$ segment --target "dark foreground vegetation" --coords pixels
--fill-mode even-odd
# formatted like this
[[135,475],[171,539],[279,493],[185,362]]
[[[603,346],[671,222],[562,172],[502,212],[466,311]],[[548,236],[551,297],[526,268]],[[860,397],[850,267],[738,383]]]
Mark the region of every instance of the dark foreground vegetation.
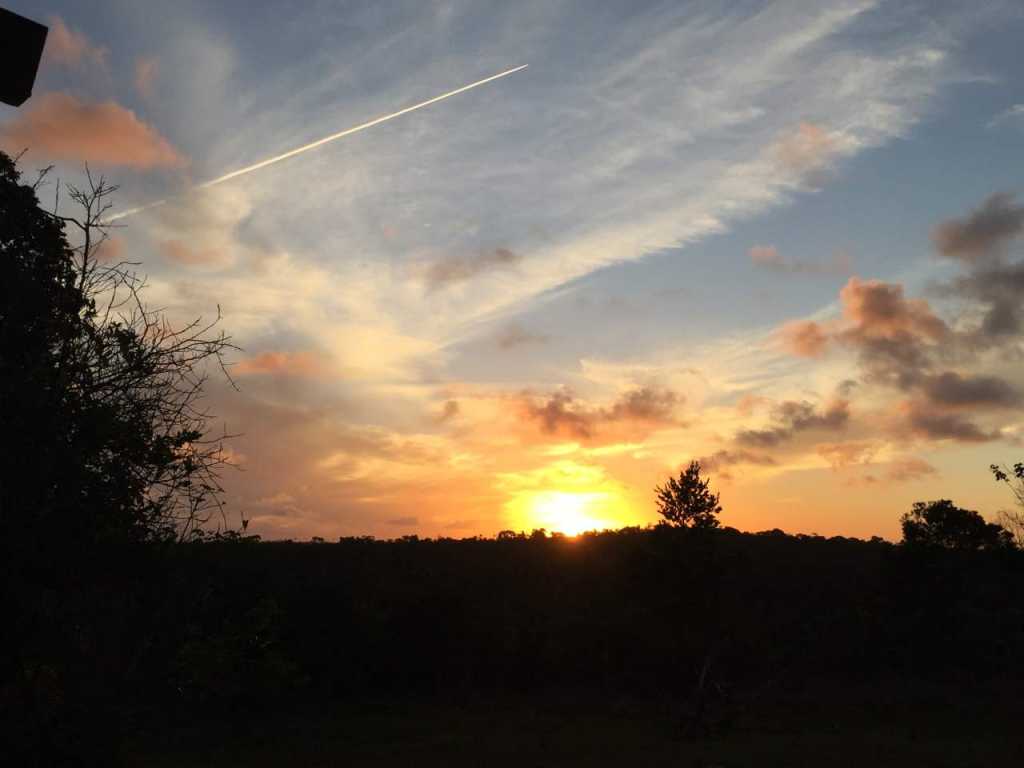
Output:
[[[5,728],[4,764],[20,766],[213,765],[447,765],[678,764],[705,765],[1022,764],[1019,687],[1024,680],[1024,555],[1017,547],[1021,519],[1010,515],[1005,529],[945,500],[917,505],[903,517],[904,543],[742,532],[720,527],[718,498],[695,463],[655,491],[664,525],[571,537],[506,532],[493,539],[264,543],[238,532],[209,533],[220,513],[218,473],[225,460],[218,441],[207,439],[201,384],[231,343],[206,323],[174,329],[140,300],[141,283],[127,265],[100,260],[107,188],[103,180],[71,193],[80,217],[40,210],[35,187],[22,183],[13,162],[0,153],[0,427],[7,445],[0,478],[0,560],[5,629],[0,638],[0,720]],[[1024,466],[992,471],[1022,499]]]
[[202,765],[214,753],[228,766],[290,751],[329,766],[335,759],[442,755],[475,765],[463,751],[539,757],[545,743],[564,754],[636,749],[739,757],[746,748],[783,758],[858,745],[849,755],[927,755],[933,765],[984,764],[965,757],[1019,754],[1020,652],[1024,645],[1024,559],[1018,551],[976,552],[910,549],[881,542],[659,527],[566,538],[533,536],[486,540],[346,540],[333,544],[229,542],[176,545],[158,553],[139,550],[135,561],[121,554],[87,575],[91,585],[55,594],[17,701],[7,710],[41,745],[112,752],[144,764]]

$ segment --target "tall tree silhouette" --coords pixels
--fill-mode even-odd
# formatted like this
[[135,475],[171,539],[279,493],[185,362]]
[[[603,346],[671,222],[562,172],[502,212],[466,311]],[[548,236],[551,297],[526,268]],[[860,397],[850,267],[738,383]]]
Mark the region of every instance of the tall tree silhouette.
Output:
[[670,477],[664,486],[656,486],[658,511],[667,522],[675,526],[702,529],[711,529],[718,528],[720,524],[717,516],[721,511],[718,494],[710,491],[710,480],[701,477],[701,467],[699,462],[691,461],[687,468],[681,471],[678,478]]

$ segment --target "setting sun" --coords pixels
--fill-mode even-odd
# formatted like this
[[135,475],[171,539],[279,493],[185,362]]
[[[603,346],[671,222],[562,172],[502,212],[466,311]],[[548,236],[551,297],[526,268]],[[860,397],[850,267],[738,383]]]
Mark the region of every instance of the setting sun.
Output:
[[614,526],[613,522],[593,516],[594,507],[607,504],[609,493],[580,493],[556,491],[544,491],[531,495],[528,502],[528,511],[533,527],[542,528],[572,536],[591,530],[596,530]]

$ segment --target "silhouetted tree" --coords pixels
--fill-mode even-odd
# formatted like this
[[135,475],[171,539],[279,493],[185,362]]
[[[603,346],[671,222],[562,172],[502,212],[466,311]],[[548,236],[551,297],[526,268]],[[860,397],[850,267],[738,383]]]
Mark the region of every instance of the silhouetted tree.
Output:
[[1018,546],[1024,545],[1024,463],[1018,462],[1011,468],[992,464],[990,468],[995,479],[1008,485],[1015,498],[1018,508],[1014,510],[1000,510],[999,519],[1001,525],[1011,532]]
[[[0,424],[7,448],[0,484],[4,540],[44,537],[50,545],[60,535],[78,548],[90,541],[135,540],[189,535],[220,507],[218,472],[225,462],[221,442],[206,437],[207,414],[200,405],[209,364],[218,365],[231,340],[213,330],[220,319],[174,328],[163,315],[147,308],[140,297],[145,284],[128,262],[110,263],[102,260],[110,195],[117,189],[87,172],[88,188],[65,187],[80,214],[66,217],[58,209],[60,185],[52,214],[40,208],[36,194],[45,172],[34,185],[23,185],[13,159],[0,153]],[[75,233],[77,245],[70,244],[65,229]]]
[[656,486],[658,512],[670,525],[700,529],[714,529],[719,527],[720,523],[717,516],[721,511],[718,494],[710,491],[710,480],[702,478],[700,463],[692,460],[685,470],[681,471],[678,478],[670,477],[664,486]]
[[[108,198],[116,189],[86,170],[86,188],[58,184],[52,212],[40,207],[37,193],[47,177],[44,170],[33,185],[24,184],[14,161],[0,152],[0,433],[5,444],[0,470],[0,591],[8,631],[0,634],[0,720],[18,733],[11,759],[17,765],[117,765],[117,734],[122,702],[145,658],[173,658],[177,621],[155,628],[153,603],[161,599],[160,552],[133,544],[193,537],[220,507],[218,470],[226,463],[220,440],[206,437],[207,414],[200,403],[209,367],[218,365],[231,340],[215,329],[219,319],[176,327],[141,300],[145,284],[130,262],[112,263],[106,250]],[[62,190],[70,196],[74,216],[59,210]]]
[[1013,546],[1012,535],[999,524],[987,522],[979,513],[957,507],[949,499],[927,502],[915,502],[911,511],[901,517],[903,544],[910,547],[924,547],[968,551],[1008,549]]

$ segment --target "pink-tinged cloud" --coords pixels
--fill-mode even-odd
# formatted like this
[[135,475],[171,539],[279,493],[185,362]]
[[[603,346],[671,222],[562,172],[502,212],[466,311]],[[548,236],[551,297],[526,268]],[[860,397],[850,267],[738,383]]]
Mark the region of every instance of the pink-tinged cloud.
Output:
[[737,401],[735,406],[738,412],[744,416],[749,416],[760,407],[771,405],[771,400],[763,396],[749,394],[745,394]]
[[750,249],[749,254],[751,260],[755,265],[762,266],[780,266],[784,264],[784,260],[774,246],[769,246],[755,245]]
[[229,255],[223,249],[193,247],[180,240],[168,240],[159,245],[161,252],[168,260],[184,265],[197,266],[224,265],[230,261]]
[[311,377],[320,375],[323,371],[322,363],[316,356],[309,352],[280,352],[270,351],[242,360],[232,368],[232,372],[239,376],[263,375],[284,376]]
[[826,168],[839,148],[833,135],[814,123],[802,122],[795,131],[779,140],[774,147],[777,161],[783,169],[797,176],[805,177]]
[[97,261],[104,263],[116,263],[124,260],[125,252],[125,244],[123,239],[115,235],[106,237],[94,254]]
[[840,291],[844,316],[855,325],[853,332],[857,335],[872,338],[898,339],[907,334],[913,337],[924,337],[934,341],[940,341],[948,336],[949,329],[943,320],[934,314],[926,301],[919,299],[905,299],[902,285],[882,282],[877,280],[862,281],[853,276]]
[[904,482],[920,480],[928,476],[938,474],[938,470],[928,462],[916,457],[902,457],[891,462],[885,475],[886,479],[892,482]]
[[141,120],[131,111],[112,101],[100,103],[87,103],[68,93],[47,93],[33,100],[27,109],[0,127],[0,147],[16,152],[26,148],[55,160],[90,162],[98,165],[125,166],[140,169],[182,167],[188,162],[156,129]]
[[72,68],[76,68],[85,63],[94,63],[105,68],[109,52],[107,48],[93,44],[83,33],[70,29],[60,17],[50,16],[50,25],[43,56],[44,63],[52,63]]
[[851,270],[851,261],[849,255],[842,251],[837,251],[829,261],[819,262],[803,261],[790,258],[783,255],[774,246],[756,245],[749,250],[750,261],[756,266],[783,273],[816,276],[839,275],[849,275]]
[[870,441],[844,441],[818,444],[815,448],[817,454],[827,461],[834,470],[838,470],[855,465],[868,463],[880,447],[877,443]]
[[829,335],[821,325],[813,321],[793,321],[785,324],[778,331],[779,338],[785,348],[794,355],[801,357],[815,358],[820,357],[825,353],[829,342]]
[[151,100],[154,96],[154,86],[158,71],[156,57],[140,57],[136,60],[134,74],[134,84],[137,91],[144,99]]

